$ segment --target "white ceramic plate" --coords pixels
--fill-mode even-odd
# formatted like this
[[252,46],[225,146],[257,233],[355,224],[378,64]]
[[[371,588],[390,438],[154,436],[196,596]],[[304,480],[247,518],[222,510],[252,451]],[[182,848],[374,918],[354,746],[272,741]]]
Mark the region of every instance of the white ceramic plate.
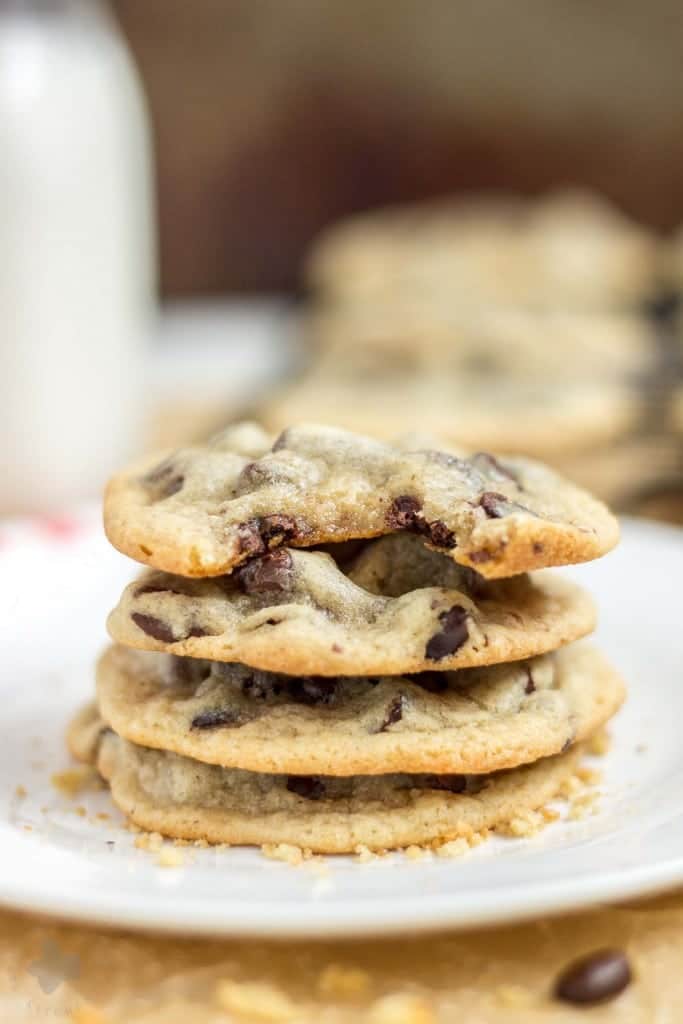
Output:
[[134,836],[124,831],[105,791],[69,800],[50,784],[51,773],[69,766],[63,743],[64,726],[71,713],[92,691],[92,661],[105,640],[103,620],[134,567],[104,544],[93,509],[64,520],[25,521],[0,527],[0,620],[2,627],[0,750],[0,902],[9,906],[95,922],[196,933],[278,936],[337,935],[424,930],[513,920],[651,892],[683,881],[683,628],[679,587],[683,574],[683,531],[636,521],[626,524],[621,548],[600,562],[566,571],[592,588],[602,608],[599,640],[629,682],[630,698],[613,726],[614,746],[602,763],[606,776],[598,815],[583,820],[553,824],[531,840],[493,839],[459,860],[410,860],[396,854],[361,866],[353,857],[316,860],[298,868],[265,859],[254,850],[187,850],[184,866],[162,869],[153,854],[134,848]]

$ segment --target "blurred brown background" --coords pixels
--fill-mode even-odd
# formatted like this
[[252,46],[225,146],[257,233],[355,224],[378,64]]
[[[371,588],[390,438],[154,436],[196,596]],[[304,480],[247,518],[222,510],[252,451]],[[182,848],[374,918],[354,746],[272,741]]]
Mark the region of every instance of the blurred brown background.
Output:
[[193,0],[116,0],[115,6],[140,67],[148,95],[157,140],[163,288],[166,295],[294,287],[303,251],[320,227],[341,214],[381,203],[458,190],[504,187],[529,193],[549,185],[577,182],[597,187],[634,215],[665,229],[683,221],[683,9],[677,0],[604,0],[600,4],[571,0],[469,1],[447,0]]

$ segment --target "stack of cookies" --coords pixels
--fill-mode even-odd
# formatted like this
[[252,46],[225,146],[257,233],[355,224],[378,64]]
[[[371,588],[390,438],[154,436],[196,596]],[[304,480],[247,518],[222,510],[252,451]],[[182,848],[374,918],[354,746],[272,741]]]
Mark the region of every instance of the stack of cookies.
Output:
[[120,807],[137,826],[185,840],[296,847],[330,853],[423,846],[435,848],[498,828],[547,804],[575,772],[584,744],[617,710],[625,694],[619,677],[596,649],[576,642],[592,630],[596,619],[591,599],[580,587],[542,569],[600,557],[617,542],[618,524],[601,503],[535,461],[482,454],[464,456],[415,443],[389,444],[334,428],[306,425],[290,428],[275,439],[248,422],[229,428],[209,443],[175,452],[157,464],[136,467],[110,482],[104,524],[114,546],[151,568],[127,588],[108,622],[113,642],[98,664],[96,702],[76,716],[68,737],[73,754],[96,765]]
[[330,418],[339,426],[390,438],[405,430],[432,430],[453,444],[474,445],[538,457],[623,508],[676,471],[676,445],[668,430],[665,409],[672,386],[672,282],[662,241],[595,196],[566,191],[533,200],[507,197],[432,202],[360,215],[329,229],[312,249],[307,273],[314,301],[303,322],[310,365],[300,378],[289,383],[259,412],[263,421],[276,432],[297,418]]

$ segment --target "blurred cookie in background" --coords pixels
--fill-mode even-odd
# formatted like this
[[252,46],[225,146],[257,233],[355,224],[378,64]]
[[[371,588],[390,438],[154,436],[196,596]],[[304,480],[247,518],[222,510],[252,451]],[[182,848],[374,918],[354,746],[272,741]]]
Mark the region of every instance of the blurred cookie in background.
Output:
[[308,370],[265,406],[260,415],[271,429],[280,430],[295,416],[313,421],[326,419],[338,425],[387,438],[414,431],[432,433],[456,445],[530,454],[549,459],[598,445],[608,445],[635,430],[647,414],[642,383],[653,374],[656,360],[651,326],[637,317],[500,311],[448,318],[435,313],[420,326],[417,320],[403,319],[400,304],[383,319],[348,313],[314,315],[308,326],[317,354]]
[[384,209],[348,219],[326,231],[312,248],[306,280],[318,297],[336,301],[353,302],[409,295],[433,297],[447,296],[451,302],[473,307],[494,305],[565,309],[636,309],[658,294],[665,279],[665,256],[657,237],[602,199],[585,191],[567,190],[532,200],[505,195],[436,201]]

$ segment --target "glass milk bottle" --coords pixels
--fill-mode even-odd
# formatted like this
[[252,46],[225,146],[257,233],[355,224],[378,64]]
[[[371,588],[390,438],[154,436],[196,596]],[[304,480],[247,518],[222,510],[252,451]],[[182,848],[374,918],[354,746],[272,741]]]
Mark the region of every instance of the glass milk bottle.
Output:
[[155,251],[150,138],[144,101],[130,54],[105,5],[93,0],[0,0],[0,513],[49,510],[97,493],[109,473],[141,446],[146,355],[155,313]]

